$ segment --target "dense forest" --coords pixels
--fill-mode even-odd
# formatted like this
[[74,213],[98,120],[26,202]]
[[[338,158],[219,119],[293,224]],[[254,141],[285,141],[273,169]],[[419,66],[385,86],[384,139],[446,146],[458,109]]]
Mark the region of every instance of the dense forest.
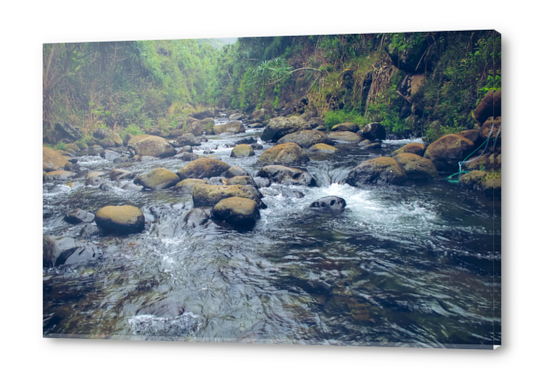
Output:
[[164,131],[181,127],[191,113],[209,106],[249,113],[262,107],[282,116],[309,112],[324,119],[327,127],[346,121],[358,123],[380,122],[389,132],[421,135],[428,143],[445,134],[473,128],[476,124],[471,112],[488,91],[500,88],[500,35],[494,31],[466,31],[462,32],[440,32],[240,38],[233,44],[223,44],[213,40],[178,40],[48,44],[43,47],[43,122],[44,142],[61,149],[66,145],[50,134],[56,123],[67,122],[81,131],[81,142],[89,141],[96,128],[112,128],[123,137],[127,133],[135,135],[158,129]]

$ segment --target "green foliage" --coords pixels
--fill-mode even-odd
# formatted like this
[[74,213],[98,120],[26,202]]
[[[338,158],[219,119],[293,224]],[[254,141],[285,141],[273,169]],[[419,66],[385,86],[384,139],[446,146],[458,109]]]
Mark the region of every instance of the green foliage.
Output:
[[56,144],[53,148],[55,150],[66,150],[67,146],[68,145],[64,142],[60,142]]
[[127,134],[131,134],[134,136],[141,135],[145,134],[144,133],[138,126],[134,124],[129,124],[124,130],[119,133],[119,136],[124,140]]
[[337,111],[329,111],[325,113],[324,118],[326,127],[328,131],[335,125],[343,123],[348,122],[354,123],[361,126],[367,124],[365,118],[358,113],[352,112],[346,112],[342,110]]

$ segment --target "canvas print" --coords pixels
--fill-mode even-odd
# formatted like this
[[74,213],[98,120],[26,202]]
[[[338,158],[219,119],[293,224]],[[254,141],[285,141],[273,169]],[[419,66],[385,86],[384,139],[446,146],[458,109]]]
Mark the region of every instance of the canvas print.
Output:
[[51,43],[43,44],[43,337],[74,338],[479,349],[494,349],[501,341],[501,35],[494,29],[461,31],[252,37],[204,39]]

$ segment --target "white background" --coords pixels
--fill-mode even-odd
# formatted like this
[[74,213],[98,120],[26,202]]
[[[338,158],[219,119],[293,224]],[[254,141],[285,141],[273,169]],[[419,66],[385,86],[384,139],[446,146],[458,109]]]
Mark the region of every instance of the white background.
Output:
[[[542,250],[540,246],[540,167],[539,157],[541,130],[540,72],[541,42],[539,11],[535,1],[395,1],[322,1],[300,2],[277,0],[267,2],[245,1],[144,2],[130,1],[52,1],[3,2],[1,7],[0,84],[0,162],[1,214],[0,308],[1,352],[0,371],[5,378],[38,376],[47,378],[172,377],[223,378],[252,377],[265,378],[346,377],[467,378],[536,377],[539,357],[536,348],[540,332],[540,314],[539,277]],[[504,145],[503,178],[503,347],[495,351],[464,351],[306,346],[275,346],[230,344],[104,341],[100,340],[55,340],[42,338],[41,251],[41,44],[45,42],[229,37],[267,35],[323,34],[467,29],[495,29],[503,34]]]

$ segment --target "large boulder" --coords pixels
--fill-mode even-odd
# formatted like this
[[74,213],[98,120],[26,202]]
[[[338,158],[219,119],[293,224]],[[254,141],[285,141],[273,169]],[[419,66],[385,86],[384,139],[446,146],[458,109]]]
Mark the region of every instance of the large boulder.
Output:
[[252,228],[255,224],[260,215],[257,203],[253,200],[241,197],[232,197],[222,200],[213,206],[211,213],[212,218],[218,221],[224,221],[231,226],[239,228]]
[[501,91],[500,89],[496,91],[490,90],[484,97],[480,102],[476,108],[473,113],[475,119],[481,126],[490,116],[495,118],[501,116]]
[[188,178],[201,179],[209,178],[219,176],[231,167],[226,163],[216,159],[203,158],[199,158],[191,162],[185,166],[180,169],[177,174],[181,180],[188,179]]
[[247,186],[235,185],[222,185],[200,184],[195,186],[192,194],[194,206],[196,207],[203,206],[213,206],[223,199],[231,197],[241,197],[253,200],[259,205],[261,204],[260,196],[256,189]]
[[366,184],[387,184],[398,185],[403,184],[407,177],[405,172],[401,165],[394,159],[390,157],[381,157],[369,160],[368,160],[357,166],[349,172],[345,180],[346,183],[357,187]]
[[60,170],[64,169],[66,164],[69,163],[67,159],[56,151],[52,149],[47,147],[43,147],[43,170],[47,172]]
[[329,132],[328,137],[333,141],[344,143],[356,143],[360,142],[362,138],[359,134],[347,131],[341,131],[337,132]]
[[335,196],[328,196],[319,199],[310,204],[310,208],[316,209],[320,211],[328,212],[333,213],[339,213],[343,211],[347,205],[345,199]]
[[68,141],[74,142],[81,139],[83,137],[80,131],[77,129],[73,127],[66,122],[55,123],[55,130],[59,139],[70,140]]
[[195,187],[198,185],[203,184],[208,184],[210,183],[206,180],[202,179],[184,179],[176,184],[174,188],[177,191],[184,194],[188,194],[192,195]]
[[297,185],[316,186],[316,182],[314,178],[307,172],[296,168],[292,168],[280,165],[267,165],[257,172],[256,176],[269,179],[271,182],[276,183],[291,185]]
[[239,158],[253,156],[255,155],[253,148],[250,145],[246,144],[242,144],[235,146],[232,151],[230,157]]
[[386,132],[385,127],[378,123],[371,123],[367,125],[362,129],[362,134],[364,138],[371,140],[377,140],[375,139],[384,140],[386,137]]
[[310,129],[310,125],[301,117],[278,117],[270,120],[269,121],[262,134],[261,139],[265,141],[277,142],[281,138],[289,134],[297,132],[306,129]]
[[64,264],[72,264],[101,257],[104,252],[92,243],[77,241],[68,237],[44,235],[43,238],[43,265],[46,267],[58,266]]
[[474,149],[474,143],[465,137],[454,134],[449,134],[440,138],[428,146],[424,155],[424,157],[432,161],[438,171],[453,171],[458,169],[458,163],[466,158]]
[[333,126],[330,130],[334,132],[337,131],[347,131],[355,133],[359,130],[359,126],[357,124],[349,122],[344,123],[338,124]]
[[291,142],[296,144],[303,148],[308,148],[313,145],[321,143],[326,144],[331,144],[332,142],[324,133],[320,131],[310,130],[304,130],[289,134],[279,139],[277,143],[282,144]]
[[402,153],[395,156],[395,160],[402,166],[409,180],[426,180],[438,177],[438,172],[434,164],[428,159],[422,157],[416,154],[408,153]]
[[177,139],[176,142],[178,146],[200,146],[201,142],[197,139],[195,135],[191,133],[186,133]]
[[405,153],[409,153],[418,155],[423,157],[424,154],[426,149],[425,145],[421,143],[410,143],[396,150],[392,153],[392,156],[394,156]]
[[220,125],[216,125],[213,127],[213,131],[215,135],[217,135],[225,133],[241,133],[245,132],[245,129],[242,123],[238,121],[232,121],[234,122],[229,122],[225,124]]
[[125,205],[123,206],[106,206],[98,210],[98,211],[95,215],[95,220],[97,225],[106,232],[120,233],[122,234],[131,233],[135,233],[143,231],[145,226],[145,218],[141,210],[133,206]]
[[128,147],[134,149],[137,156],[147,156],[158,157],[163,158],[172,156],[176,154],[175,150],[164,138],[156,136],[144,135],[140,135],[138,136],[134,136],[128,143]]
[[145,188],[153,190],[158,190],[174,186],[176,184],[180,181],[179,176],[173,172],[168,170],[164,168],[157,168],[152,170],[148,173],[137,177],[134,180],[134,184],[141,185]]
[[285,144],[280,144],[273,147],[264,151],[257,161],[257,165],[297,165],[305,163],[311,159],[307,155],[297,144],[293,143],[283,143]]

